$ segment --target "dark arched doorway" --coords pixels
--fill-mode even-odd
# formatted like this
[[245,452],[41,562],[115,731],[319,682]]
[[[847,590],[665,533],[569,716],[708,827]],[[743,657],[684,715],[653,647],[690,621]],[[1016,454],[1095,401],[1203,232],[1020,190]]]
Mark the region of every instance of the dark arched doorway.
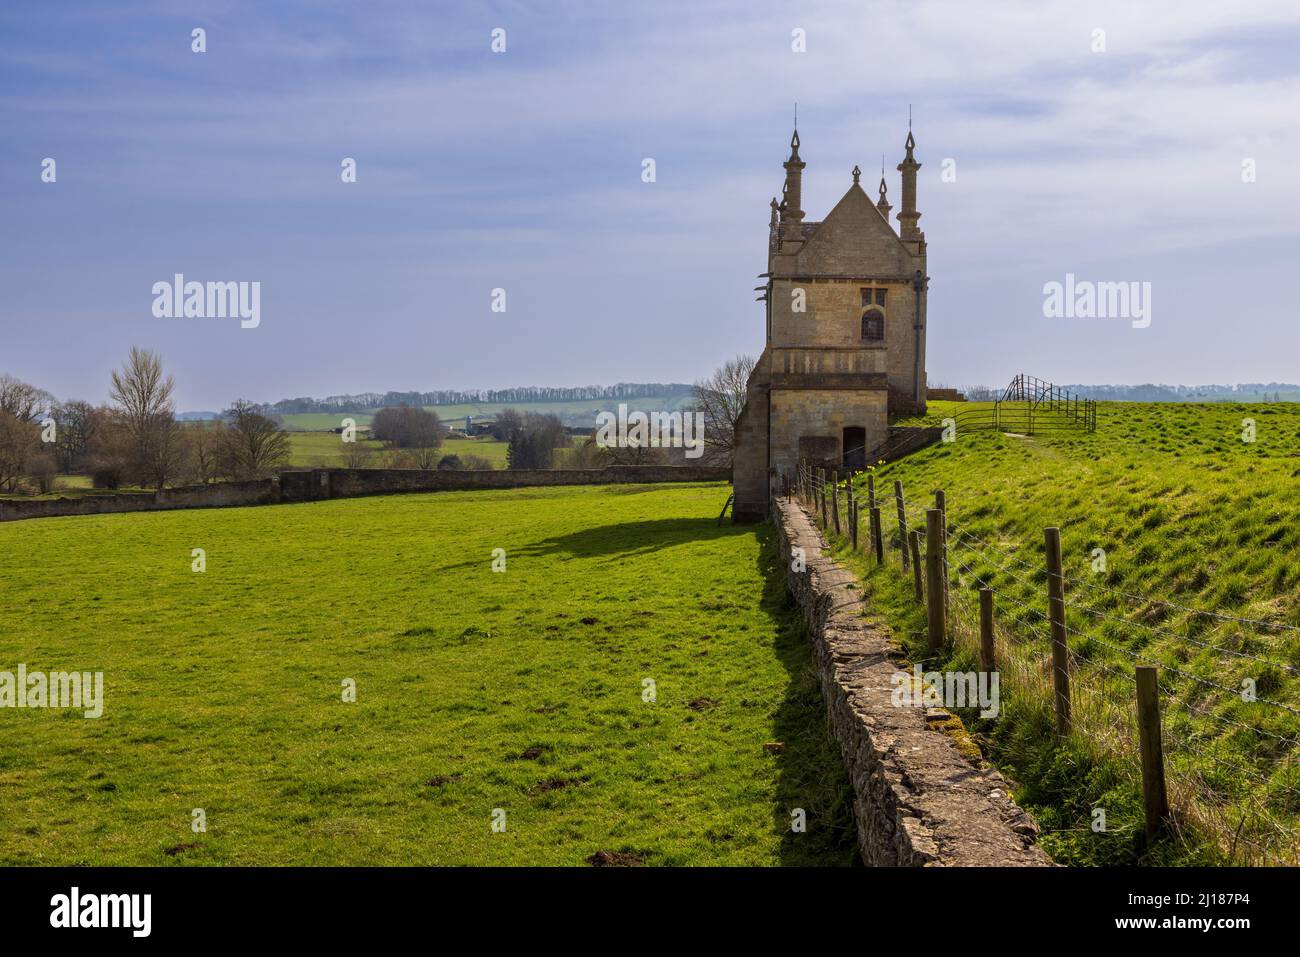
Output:
[[866,462],[866,451],[865,447],[866,435],[865,427],[845,427],[843,431],[843,454],[842,461],[845,468],[851,471],[864,469]]

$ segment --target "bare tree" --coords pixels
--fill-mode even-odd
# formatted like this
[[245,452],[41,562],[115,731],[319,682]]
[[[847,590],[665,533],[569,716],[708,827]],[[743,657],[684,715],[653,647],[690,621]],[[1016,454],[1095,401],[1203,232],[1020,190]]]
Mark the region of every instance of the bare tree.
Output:
[[41,451],[33,456],[28,466],[28,474],[40,494],[48,494],[53,490],[58,470],[58,464],[54,454],[48,451]]
[[575,441],[569,449],[562,450],[559,456],[560,467],[567,469],[591,469],[603,467],[609,463],[605,451],[597,445],[595,433],[584,439]]
[[431,470],[436,468],[440,457],[438,449],[428,446],[422,446],[410,449],[410,454],[416,468],[423,470]]
[[730,464],[734,453],[736,424],[745,405],[748,381],[757,361],[751,356],[739,355],[725,363],[709,377],[695,384],[693,406],[690,410],[704,413],[706,447],[703,458],[709,463]]
[[186,448],[186,463],[189,480],[197,484],[207,484],[219,477],[224,436],[223,423],[211,421],[199,421],[188,424],[183,430],[183,436]]
[[37,453],[39,444],[39,433],[35,425],[5,411],[0,411],[0,488],[10,493],[17,492],[19,482],[26,472],[30,463]]
[[246,480],[268,477],[287,462],[290,454],[289,439],[273,420],[260,413],[255,405],[245,400],[238,400],[224,413],[227,425],[222,435],[221,458],[223,473],[235,479]]
[[174,381],[171,376],[164,377],[161,360],[156,354],[133,346],[128,359],[121,370],[113,372],[110,396],[115,404],[132,443],[132,470],[141,484],[161,489],[175,474],[181,463],[183,451],[179,427],[175,420],[173,399]]
[[56,424],[56,438],[55,449],[59,468],[66,473],[71,473],[83,467],[95,439],[96,433],[108,413],[94,407],[88,402],[73,400],[58,406],[51,411]]
[[0,411],[13,416],[23,422],[36,421],[43,410],[50,408],[53,404],[53,397],[48,393],[7,374],[2,374],[0,378]]
[[583,442],[589,442],[596,448],[591,458],[594,463],[591,467],[661,465],[667,463],[668,459],[662,447],[647,445],[617,445],[602,447],[597,445],[594,437]]
[[116,489],[129,481],[134,453],[134,442],[121,415],[112,409],[101,408],[96,428],[89,442],[85,463],[91,473],[92,487]]
[[372,447],[356,442],[343,443],[343,451],[342,455],[344,467],[352,469],[368,468],[376,452]]
[[497,413],[493,421],[486,426],[488,433],[495,439],[499,441],[509,441],[514,434],[524,427],[524,415],[513,408],[506,408]]

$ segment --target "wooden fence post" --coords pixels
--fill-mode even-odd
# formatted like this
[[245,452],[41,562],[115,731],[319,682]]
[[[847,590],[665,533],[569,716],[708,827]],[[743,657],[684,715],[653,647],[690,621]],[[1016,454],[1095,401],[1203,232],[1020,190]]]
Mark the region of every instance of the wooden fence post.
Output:
[[902,480],[895,480],[894,484],[899,532],[900,537],[899,542],[900,551],[902,556],[902,565],[904,570],[909,569],[909,558],[908,529]]
[[851,548],[855,553],[858,549],[859,528],[858,499],[850,483],[849,492],[849,513]]
[[840,535],[842,530],[841,528],[840,515],[838,504],[838,471],[832,471],[831,476],[832,516],[836,535]]
[[990,673],[996,670],[996,663],[994,643],[994,613],[993,592],[991,588],[981,588],[979,593],[981,651],[981,663],[983,671]]
[[877,504],[875,488],[875,478],[873,473],[868,473],[868,505],[869,509],[876,507]]
[[880,506],[872,506],[870,510],[873,547],[875,552],[877,564],[883,564],[883,538],[882,536]]
[[949,590],[949,570],[946,513],[946,495],[944,489],[937,489],[935,493],[935,507],[941,514],[940,530],[940,549],[942,580],[942,607],[945,621],[951,626],[952,617]]
[[1136,666],[1137,711],[1145,817],[1145,835],[1148,840],[1154,839],[1165,823],[1169,813],[1165,783],[1158,690],[1157,668],[1151,666]]
[[1071,712],[1068,650],[1065,617],[1064,584],[1062,574],[1060,531],[1058,527],[1047,527],[1045,531],[1046,556],[1048,579],[1049,614],[1051,632],[1055,698],[1055,708],[1058,734],[1068,734],[1071,728]]
[[920,555],[920,532],[912,529],[909,534],[915,597],[918,602],[923,600],[924,596],[923,585],[923,573]]
[[827,528],[827,510],[826,499],[825,476],[825,470],[818,468],[818,479],[822,528]]
[[942,577],[941,554],[942,544],[941,533],[942,512],[938,509],[931,509],[927,511],[926,528],[927,541],[926,548],[927,584],[926,593],[927,603],[928,651],[935,654],[942,648],[944,641],[943,588]]

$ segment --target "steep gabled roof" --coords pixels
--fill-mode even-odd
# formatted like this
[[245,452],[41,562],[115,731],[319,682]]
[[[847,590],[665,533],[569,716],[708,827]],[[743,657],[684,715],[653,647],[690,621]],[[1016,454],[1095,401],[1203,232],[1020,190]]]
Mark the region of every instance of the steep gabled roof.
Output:
[[797,273],[804,275],[858,275],[865,276],[910,275],[916,267],[908,250],[861,186],[854,183],[827,216],[814,228],[797,257]]

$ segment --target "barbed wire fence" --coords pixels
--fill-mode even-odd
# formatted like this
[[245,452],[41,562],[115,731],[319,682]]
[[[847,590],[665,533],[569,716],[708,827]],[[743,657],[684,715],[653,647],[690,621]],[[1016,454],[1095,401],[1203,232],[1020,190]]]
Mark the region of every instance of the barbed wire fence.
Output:
[[[1058,733],[1120,769],[1143,794],[1148,837],[1162,831],[1180,838],[1187,829],[1207,836],[1231,863],[1293,865],[1300,863],[1300,708],[1282,699],[1283,676],[1296,676],[1300,670],[1258,637],[1300,636],[1300,625],[1198,608],[1159,596],[1129,592],[1065,573],[1060,563],[1059,529],[1045,529],[1043,553],[1031,562],[1007,545],[990,542],[955,520],[943,490],[935,492],[936,507],[924,508],[907,499],[901,481],[888,492],[877,488],[875,471],[867,470],[865,496],[851,478],[804,465],[783,487],[784,495],[799,502],[829,536],[834,535],[912,579],[917,600],[926,603],[928,658],[939,659],[961,650],[997,670],[1005,693],[1056,712]],[[1166,619],[1180,616],[1190,624],[1178,631]]]

